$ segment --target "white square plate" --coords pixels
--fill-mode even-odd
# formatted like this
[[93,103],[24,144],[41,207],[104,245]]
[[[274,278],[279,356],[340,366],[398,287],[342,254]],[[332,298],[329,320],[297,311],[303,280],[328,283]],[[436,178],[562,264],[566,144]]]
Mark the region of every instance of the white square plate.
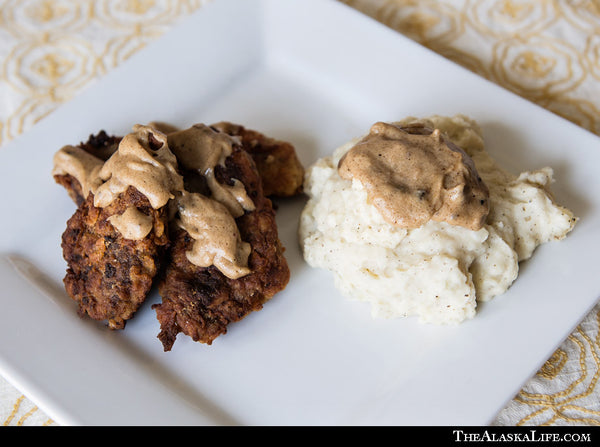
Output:
[[[359,425],[435,425],[488,424],[593,306],[600,292],[596,260],[600,241],[600,150],[597,137],[449,62],[348,7],[331,0],[214,0],[176,29],[123,64],[73,101],[69,102],[1,151],[0,188],[3,193],[0,252],[19,255],[38,288],[23,280],[5,260],[0,265],[0,371],[60,424],[124,424]],[[303,200],[279,203],[278,222],[292,274],[290,284],[260,311],[233,325],[209,347],[180,336],[171,352],[164,353],[157,337],[160,327],[150,306],[161,298],[153,294],[124,331],[112,332],[90,320],[79,319],[61,284],[65,269],[59,239],[75,206],[51,177],[52,156],[63,144],[80,142],[101,129],[120,135],[136,124],[160,119],[181,126],[229,120],[294,143],[305,167],[353,137],[363,134],[374,121],[437,114],[466,114],[481,122],[489,150],[504,167],[515,172],[549,165],[555,168],[554,191],[559,202],[571,208],[582,219],[566,240],[542,246],[522,268],[520,277],[509,291],[481,308],[476,318],[458,327],[421,326],[414,319],[374,321],[366,305],[345,300],[334,288],[330,274],[307,267],[299,253],[296,231]]]

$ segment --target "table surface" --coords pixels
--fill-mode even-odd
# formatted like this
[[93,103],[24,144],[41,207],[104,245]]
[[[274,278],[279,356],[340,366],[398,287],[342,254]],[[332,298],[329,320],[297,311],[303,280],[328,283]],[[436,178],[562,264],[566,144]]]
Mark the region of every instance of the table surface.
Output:
[[[588,0],[535,1],[531,0],[339,0],[489,80],[555,113],[600,136],[600,3]],[[32,127],[38,121],[91,85],[99,78],[162,35],[186,16],[200,8],[210,0],[105,0],[101,1],[49,0],[0,0],[0,98],[0,147]],[[526,425],[600,425],[600,302],[498,415],[494,424],[507,426]],[[39,426],[56,424],[19,390],[0,377],[0,421],[5,425]]]

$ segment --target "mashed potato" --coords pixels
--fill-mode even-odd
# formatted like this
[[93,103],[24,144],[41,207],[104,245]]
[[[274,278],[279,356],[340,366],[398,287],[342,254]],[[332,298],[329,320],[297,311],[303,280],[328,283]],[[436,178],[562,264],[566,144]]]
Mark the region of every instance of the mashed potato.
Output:
[[553,170],[547,167],[515,176],[501,169],[485,150],[481,131],[476,122],[464,116],[446,117],[434,116],[423,120],[408,118],[398,123],[403,125],[420,121],[428,127],[439,129],[472,158],[479,174],[489,189],[490,210],[485,224],[480,230],[472,230],[459,226],[431,220],[415,229],[400,228],[387,223],[373,206],[368,203],[365,188],[356,179],[346,180],[339,176],[337,168],[339,160],[359,139],[351,141],[336,150],[332,156],[320,159],[306,171],[305,190],[309,198],[300,220],[299,235],[304,257],[310,266],[329,270],[333,273],[336,287],[348,298],[370,302],[373,317],[394,318],[415,315],[421,322],[439,324],[458,323],[475,316],[477,304],[505,292],[517,278],[520,262],[530,257],[537,246],[548,241],[564,238],[577,222],[573,213],[555,203],[548,189],[553,180]]

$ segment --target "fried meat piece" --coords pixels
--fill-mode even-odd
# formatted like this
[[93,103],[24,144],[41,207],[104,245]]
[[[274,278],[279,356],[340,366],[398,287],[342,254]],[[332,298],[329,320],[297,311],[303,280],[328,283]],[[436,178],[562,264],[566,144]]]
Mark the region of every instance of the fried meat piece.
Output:
[[[194,242],[184,229],[176,228],[167,235],[168,217],[165,210],[154,210],[143,195],[131,187],[109,206],[103,209],[93,206],[93,194],[84,195],[77,179],[69,174],[54,174],[55,181],[65,188],[78,207],[68,223],[62,239],[63,255],[69,267],[64,282],[68,293],[79,305],[79,313],[97,320],[106,320],[112,329],[121,329],[144,301],[157,275],[162,271],[159,290],[163,298],[163,303],[154,306],[161,328],[159,336],[165,350],[170,350],[179,332],[189,335],[193,340],[209,344],[218,336],[225,333],[229,323],[240,320],[252,311],[259,310],[266,301],[288,284],[290,274],[278,236],[273,207],[263,190],[265,185],[270,196],[290,196],[300,192],[304,172],[291,145],[274,140],[239,126],[229,127],[231,135],[239,136],[244,145],[236,146],[225,167],[217,166],[214,173],[220,182],[230,182],[234,178],[243,182],[255,205],[255,210],[236,219],[240,235],[253,248],[247,263],[253,272],[237,280],[229,279],[214,266],[203,268],[193,265],[187,258],[186,253]],[[134,206],[144,213],[153,216],[153,231],[143,240],[124,239],[108,220],[110,216],[122,213],[128,206]],[[109,135],[103,130],[77,146],[103,162],[115,152],[122,137]],[[211,195],[205,178],[194,171],[187,171],[180,166],[187,191]],[[262,171],[257,169],[257,164],[262,165]]]
[[[168,242],[166,208],[155,210],[146,197],[133,187],[129,187],[126,191],[122,193],[108,206],[104,208],[94,207],[94,194],[90,194],[81,203],[72,217],[68,220],[66,229],[62,236],[62,244],[63,254],[68,266],[64,282],[67,292],[79,305],[78,313],[82,316],[88,316],[95,320],[106,320],[110,329],[122,329],[144,301],[152,286],[154,278],[158,272],[165,248]],[[129,207],[136,207],[140,212],[152,217],[153,224],[152,229],[146,237],[140,240],[125,239],[113,226],[108,219],[114,215],[121,214]]]
[[[288,284],[290,273],[278,234],[272,202],[264,195],[260,176],[250,155],[238,146],[234,146],[233,153],[227,158],[224,169],[215,170],[219,181],[227,182],[234,178],[242,182],[255,205],[254,211],[247,212],[236,219],[242,240],[249,243],[252,249],[248,261],[251,273],[238,279],[230,279],[213,266],[199,268],[187,259],[186,252],[192,248],[193,240],[187,232],[178,227],[173,231],[164,271],[159,286],[162,303],[153,305],[162,329],[158,336],[165,351],[171,350],[177,336],[181,332],[198,342],[210,345],[216,337],[226,333],[228,324],[242,319],[253,311],[261,309],[264,303]],[[187,184],[203,184],[188,180]]]
[[[79,143],[79,147],[83,149],[90,154],[105,162],[117,149],[122,137],[108,135],[103,129],[98,134],[89,136],[88,141]],[[64,187],[71,198],[78,206],[85,200],[81,185],[76,178],[69,174],[55,174],[54,178],[57,183]]]
[[243,147],[252,157],[262,179],[264,195],[268,197],[289,197],[294,196],[302,192],[304,169],[296,154],[295,149],[292,144],[269,137],[255,130],[248,129],[241,125],[225,122],[221,122],[210,126],[232,136],[240,137]]

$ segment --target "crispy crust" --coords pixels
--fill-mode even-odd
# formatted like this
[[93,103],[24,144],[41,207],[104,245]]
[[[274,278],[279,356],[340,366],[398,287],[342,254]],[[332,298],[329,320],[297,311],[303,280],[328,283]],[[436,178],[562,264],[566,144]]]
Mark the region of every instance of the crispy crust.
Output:
[[252,248],[248,263],[252,273],[236,280],[228,278],[214,267],[203,268],[195,266],[188,261],[186,254],[193,242],[187,233],[180,229],[174,231],[166,265],[159,286],[159,292],[163,298],[162,303],[153,305],[162,328],[158,336],[166,352],[171,349],[179,332],[183,333],[196,341],[210,345],[216,337],[226,333],[228,324],[242,319],[252,312],[261,309],[264,303],[287,285],[290,275],[289,269],[283,254],[284,249],[279,241],[274,211],[270,200],[263,195],[260,177],[251,157],[238,147],[226,161],[226,169],[219,172],[222,181],[235,178],[243,182],[256,207],[254,211],[248,212],[236,220],[242,239],[250,244]]
[[[67,222],[67,228],[62,236],[62,244],[63,254],[68,266],[64,282],[67,293],[79,304],[79,314],[97,320],[106,320],[110,329],[122,329],[144,301],[152,286],[153,280],[159,270],[160,262],[167,243],[167,222],[165,209],[157,210],[153,209],[146,197],[131,186],[109,206],[101,209],[94,206],[92,193],[80,204],[75,213]],[[153,230],[143,240],[130,240],[123,238],[107,219],[113,215],[122,213],[128,206],[135,206],[143,213],[153,217]]]
[[302,193],[303,189],[304,169],[297,156],[294,146],[290,143],[270,138],[255,130],[248,129],[241,125],[223,122],[211,126],[233,136],[240,137],[243,148],[252,156],[262,180],[263,194],[269,197],[290,197]]
[[82,148],[91,154],[105,161],[117,150],[118,145],[122,138],[118,136],[108,135],[103,129],[95,135],[90,135],[87,141],[80,144]]

